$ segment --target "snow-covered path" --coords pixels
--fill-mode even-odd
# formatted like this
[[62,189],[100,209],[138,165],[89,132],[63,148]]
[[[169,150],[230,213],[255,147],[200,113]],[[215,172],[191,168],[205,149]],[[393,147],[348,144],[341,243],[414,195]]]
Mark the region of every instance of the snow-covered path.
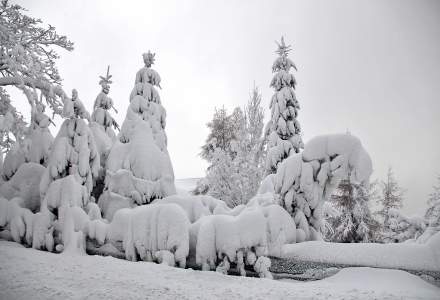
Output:
[[429,284],[415,276],[402,271],[365,268],[354,268],[344,269],[332,277],[317,282],[276,281],[264,279],[227,276],[215,273],[178,269],[150,263],[140,262],[135,263],[109,257],[91,256],[68,256],[27,249],[15,243],[0,241],[0,299],[159,299],[312,299],[333,299],[337,298],[352,299],[411,299],[440,299],[440,289]]

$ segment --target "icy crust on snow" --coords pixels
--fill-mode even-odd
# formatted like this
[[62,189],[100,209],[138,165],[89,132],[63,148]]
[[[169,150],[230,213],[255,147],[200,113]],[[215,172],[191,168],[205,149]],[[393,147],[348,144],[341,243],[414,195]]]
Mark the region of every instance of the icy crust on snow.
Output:
[[0,196],[1,196],[7,199],[11,199],[15,197],[21,198],[22,200],[21,206],[35,212],[40,209],[40,196],[39,187],[40,181],[45,169],[42,165],[35,163],[23,163],[11,178],[7,181],[0,185]]
[[282,251],[282,257],[308,261],[345,264],[359,266],[365,266],[387,268],[398,268],[410,270],[417,270],[440,271],[440,233],[436,233],[425,244],[409,243],[396,243],[386,244],[364,243],[333,243],[318,241],[312,241],[294,244],[284,245]]
[[358,138],[348,134],[335,134],[315,137],[306,144],[303,152],[289,156],[279,165],[275,179],[264,180],[265,186],[263,190],[271,189],[270,183],[275,182],[275,193],[280,196],[280,204],[293,216],[297,229],[297,242],[308,240],[320,240],[325,225],[323,220],[324,204],[338,185],[341,179],[350,175],[352,182],[367,182],[372,171],[372,164],[371,159]]

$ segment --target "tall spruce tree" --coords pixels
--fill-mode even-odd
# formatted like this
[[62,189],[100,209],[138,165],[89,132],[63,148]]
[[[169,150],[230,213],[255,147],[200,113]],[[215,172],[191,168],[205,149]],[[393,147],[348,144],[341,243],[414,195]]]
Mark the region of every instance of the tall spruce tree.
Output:
[[292,60],[288,58],[288,54],[291,50],[291,46],[285,44],[283,36],[276,51],[279,56],[273,63],[272,70],[275,74],[270,85],[276,91],[272,97],[270,105],[271,113],[271,119],[266,126],[266,135],[268,139],[268,152],[266,162],[266,175],[276,173],[277,168],[279,163],[289,156],[292,150],[296,154],[304,147],[301,135],[301,128],[297,118],[300,107],[295,94],[296,81],[294,76],[289,72],[292,67],[296,70],[298,70]]

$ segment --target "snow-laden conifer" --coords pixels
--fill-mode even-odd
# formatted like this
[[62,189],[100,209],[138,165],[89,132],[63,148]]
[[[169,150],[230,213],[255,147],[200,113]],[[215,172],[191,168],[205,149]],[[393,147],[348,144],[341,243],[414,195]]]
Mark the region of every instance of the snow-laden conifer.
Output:
[[266,162],[266,174],[276,173],[279,163],[289,156],[290,153],[298,153],[303,146],[301,134],[301,128],[297,118],[300,107],[295,94],[296,79],[290,72],[291,67],[296,70],[296,66],[288,56],[289,51],[291,51],[291,46],[285,44],[283,36],[276,51],[279,56],[273,63],[272,70],[275,73],[270,85],[275,91],[270,103],[271,114],[271,118],[266,126],[265,133],[268,139],[268,150]]

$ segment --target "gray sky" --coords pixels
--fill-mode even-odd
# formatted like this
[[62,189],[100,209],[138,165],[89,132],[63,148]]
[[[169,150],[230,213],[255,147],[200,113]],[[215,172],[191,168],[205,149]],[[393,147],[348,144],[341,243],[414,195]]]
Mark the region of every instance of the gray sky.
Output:
[[[301,107],[299,117],[305,141],[316,135],[349,131],[360,138],[373,159],[374,171],[373,178],[384,178],[388,166],[393,166],[398,182],[406,188],[405,211],[411,213],[424,213],[427,198],[440,167],[440,1],[174,1],[68,1],[10,1],[28,8],[30,14],[56,27],[60,33],[67,35],[75,44],[75,50],[70,53],[63,52],[58,64],[66,92],[77,87],[81,99],[90,111],[100,90],[98,76],[105,73],[107,65],[111,65],[114,82],[109,93],[120,112],[116,117],[121,125],[129,102],[128,97],[134,84],[135,72],[143,65],[141,54],[150,49],[157,54],[155,68],[162,77],[161,100],[167,111],[167,123],[168,147],[177,178],[203,177],[206,164],[197,156],[208,132],[205,125],[211,118],[215,108],[224,105],[232,112],[233,107],[247,103],[254,80],[261,90],[267,119],[269,112],[269,101],[273,91],[268,87],[272,77],[271,68],[276,48],[274,41],[284,34],[286,42],[294,47],[290,56],[297,66],[297,94]],[[25,98],[13,92],[14,100],[27,112]]]

